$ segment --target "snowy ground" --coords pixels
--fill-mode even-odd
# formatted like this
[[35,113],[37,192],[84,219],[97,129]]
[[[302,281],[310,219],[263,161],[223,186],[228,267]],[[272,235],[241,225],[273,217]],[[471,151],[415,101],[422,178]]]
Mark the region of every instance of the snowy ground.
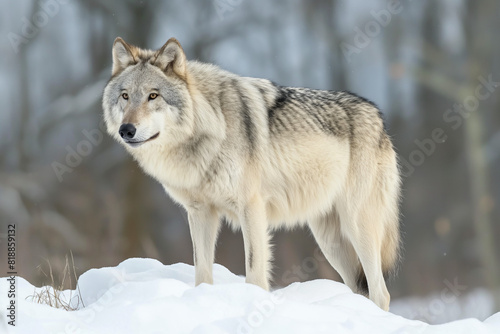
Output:
[[[411,320],[381,310],[366,298],[352,293],[344,284],[328,280],[318,280],[294,284],[270,293],[252,285],[244,283],[244,279],[233,274],[219,264],[214,267],[215,285],[204,285],[194,288],[194,267],[184,264],[164,265],[153,259],[128,259],[116,267],[90,270],[79,277],[79,286],[84,305],[80,304],[77,311],[67,311],[31,302],[28,296],[33,295],[35,288],[21,277],[17,279],[16,328],[6,325],[7,292],[9,284],[6,278],[0,279],[0,312],[2,319],[0,323],[0,333],[218,333],[425,333],[500,333],[500,312],[483,321],[469,319],[433,326],[419,321]],[[68,297],[71,291],[65,291]]]
[[479,288],[469,291],[468,287],[460,283],[457,278],[453,280],[445,280],[443,286],[442,290],[428,296],[422,297],[411,297],[396,299],[391,302],[391,312],[409,319],[421,320],[428,323],[437,324],[441,324],[464,318],[476,318],[482,320],[486,319],[495,312],[494,299],[491,292],[485,289]]

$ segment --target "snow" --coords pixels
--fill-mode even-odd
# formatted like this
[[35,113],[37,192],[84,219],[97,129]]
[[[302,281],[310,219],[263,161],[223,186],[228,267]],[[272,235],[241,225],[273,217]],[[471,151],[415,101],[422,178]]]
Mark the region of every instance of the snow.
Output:
[[[477,288],[463,295],[461,290],[454,294],[445,288],[440,293],[436,293],[423,297],[408,297],[395,300],[391,302],[391,312],[408,319],[415,319],[434,324],[440,324],[459,319],[470,317],[484,320],[494,313],[495,309],[495,303],[492,291],[487,290],[483,288]],[[467,286],[462,286],[463,290]]]
[[429,325],[423,322],[408,319],[383,311],[366,298],[353,293],[344,284],[328,280],[317,280],[293,284],[270,293],[258,287],[244,282],[244,278],[235,275],[221,265],[214,264],[214,285],[203,284],[194,288],[194,267],[186,264],[164,265],[156,260],[135,258],[126,260],[116,267],[89,270],[80,276],[78,286],[83,302],[78,304],[77,291],[64,291],[64,296],[69,302],[70,294],[76,311],[68,311],[32,302],[30,296],[36,291],[41,291],[22,278],[17,278],[17,310],[16,327],[9,326],[4,322],[7,291],[9,284],[5,277],[0,280],[2,322],[0,324],[0,333],[25,333],[335,333],[500,333],[500,312],[482,322],[476,319],[467,319],[440,325]]

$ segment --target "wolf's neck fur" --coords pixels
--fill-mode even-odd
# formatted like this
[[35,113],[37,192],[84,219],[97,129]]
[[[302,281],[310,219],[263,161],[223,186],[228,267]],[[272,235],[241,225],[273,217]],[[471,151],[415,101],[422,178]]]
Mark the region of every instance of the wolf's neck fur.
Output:
[[185,133],[179,135],[183,138],[174,145],[163,146],[157,153],[137,156],[137,160],[146,171],[161,182],[166,188],[173,187],[183,189],[191,189],[200,185],[212,163],[219,153],[222,143],[226,137],[226,126],[224,116],[221,111],[220,105],[214,106],[213,99],[207,96],[207,91],[203,92],[196,87],[204,87],[205,83],[199,82],[197,70],[203,70],[204,65],[197,62],[195,66],[189,66],[186,79],[192,100],[192,110],[184,121],[189,124]]

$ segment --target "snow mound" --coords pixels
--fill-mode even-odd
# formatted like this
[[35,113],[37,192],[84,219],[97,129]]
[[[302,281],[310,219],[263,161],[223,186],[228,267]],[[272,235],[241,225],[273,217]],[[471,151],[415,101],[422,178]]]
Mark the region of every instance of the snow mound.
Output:
[[433,326],[419,321],[409,320],[380,309],[369,300],[352,292],[343,284],[328,280],[317,280],[295,284],[269,293],[254,285],[244,283],[244,278],[235,275],[221,265],[214,265],[214,285],[203,284],[194,288],[194,266],[180,263],[166,266],[155,260],[134,258],[126,260],[116,267],[93,269],[82,274],[78,282],[83,304],[75,299],[76,291],[65,291],[64,295],[77,311],[67,311],[31,302],[29,296],[41,289],[34,287],[22,278],[17,278],[17,309],[16,328],[6,324],[5,307],[9,283],[4,277],[0,281],[2,323],[0,321],[0,332],[15,333],[218,333],[472,333],[500,333],[500,312],[481,322],[475,319],[469,319]]

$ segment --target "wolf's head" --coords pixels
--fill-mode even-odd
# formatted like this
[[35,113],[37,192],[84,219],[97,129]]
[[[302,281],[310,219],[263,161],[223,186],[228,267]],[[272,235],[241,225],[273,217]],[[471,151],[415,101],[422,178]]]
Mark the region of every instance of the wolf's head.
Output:
[[112,76],[104,90],[103,101],[104,117],[108,132],[116,139],[132,151],[139,150],[150,145],[166,145],[185,140],[191,134],[193,125],[192,104],[188,87],[187,62],[183,49],[177,40],[172,38],[157,51],[143,50],[128,44],[122,39],[118,37],[114,42],[112,52],[113,57]]

